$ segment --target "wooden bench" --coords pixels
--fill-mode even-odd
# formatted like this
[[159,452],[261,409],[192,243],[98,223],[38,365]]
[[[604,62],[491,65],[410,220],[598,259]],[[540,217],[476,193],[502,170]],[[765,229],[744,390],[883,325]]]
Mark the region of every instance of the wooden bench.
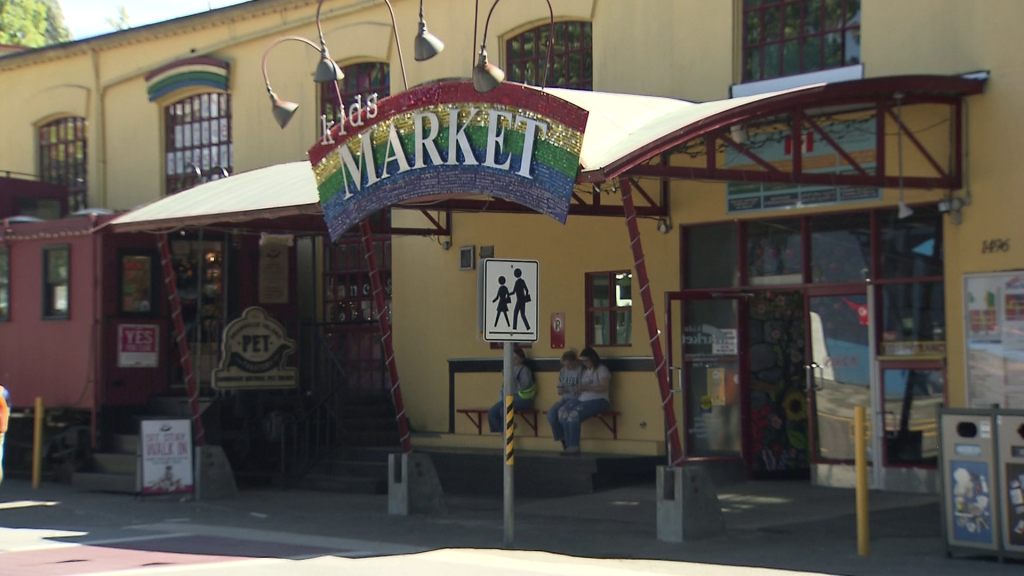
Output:
[[[489,408],[474,408],[470,409],[457,409],[457,413],[465,414],[478,430],[478,435],[482,435],[484,419],[489,411]],[[538,436],[538,410],[533,409],[527,410],[516,410],[515,413],[522,418],[527,425],[533,432],[535,437]]]
[[[595,417],[611,431],[613,435],[613,439],[617,440],[617,418],[621,413],[617,411],[607,411],[596,414]],[[546,410],[543,414],[547,414]]]

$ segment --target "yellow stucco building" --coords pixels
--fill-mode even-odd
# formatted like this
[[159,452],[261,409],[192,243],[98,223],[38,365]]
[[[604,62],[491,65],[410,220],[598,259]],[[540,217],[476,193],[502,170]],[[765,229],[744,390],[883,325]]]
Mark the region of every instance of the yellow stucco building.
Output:
[[[635,151],[628,170],[578,178],[573,208],[565,225],[539,214],[490,213],[483,202],[391,212],[392,228],[422,227],[433,217],[450,232],[433,236],[395,235],[379,244],[390,274],[395,353],[414,445],[423,448],[498,448],[502,441],[457,410],[488,407],[497,399],[499,355],[477,332],[478,257],[537,259],[540,263],[538,317],[544,325],[563,314],[564,334],[544,328],[527,352],[538,368],[536,432],[520,423],[523,450],[558,451],[542,412],[557,399],[557,360],[565,348],[593,347],[612,367],[611,408],[617,415],[583,424],[583,452],[664,456],[667,434],[630,239],[622,214],[621,179],[628,179],[642,211],[639,225],[661,346],[668,355],[675,413],[686,457],[731,463],[755,477],[812,476],[819,484],[852,485],[852,405],[874,406],[875,455],[884,454],[887,487],[936,490],[934,408],[993,403],[1023,407],[1012,340],[982,336],[1015,330],[1007,300],[976,307],[967,291],[1013,297],[1013,274],[975,281],[971,275],[1022,270],[1015,221],[1024,202],[1015,191],[1013,149],[1024,120],[1014,95],[1024,90],[1024,72],[1012,47],[1024,5],[1013,0],[552,0],[555,33],[547,84],[576,90],[710,103],[823,85],[820,92],[773,107],[745,108],[723,126],[688,124],[675,140]],[[261,67],[267,45],[282,35],[316,36],[317,1],[275,0],[249,3],[86,40],[0,56],[0,169],[38,175],[85,191],[88,206],[127,211],[193,184],[190,162],[207,175],[220,167],[233,174],[303,159],[321,136],[321,113],[333,114],[332,97],[311,80],[320,55],[294,41],[279,45],[265,61],[274,92],[300,106],[286,129],[279,128],[271,114]],[[413,62],[412,43],[420,2],[392,1],[406,63],[403,69],[387,6],[382,0],[327,0],[322,7],[323,37],[346,77],[339,87],[346,106],[442,79],[468,78],[476,59],[475,32],[510,81],[540,83],[549,15],[545,1],[498,2],[484,34],[487,4],[474,31],[474,4],[466,0],[429,0],[423,4],[430,31],[445,41],[444,52],[427,62]],[[319,239],[309,314],[328,324],[369,318],[362,277],[337,264],[338,251]],[[1001,371],[995,384],[978,366],[994,361]],[[358,293],[344,293],[339,269]],[[977,310],[982,326],[964,325]],[[618,106],[642,106],[625,97]]]

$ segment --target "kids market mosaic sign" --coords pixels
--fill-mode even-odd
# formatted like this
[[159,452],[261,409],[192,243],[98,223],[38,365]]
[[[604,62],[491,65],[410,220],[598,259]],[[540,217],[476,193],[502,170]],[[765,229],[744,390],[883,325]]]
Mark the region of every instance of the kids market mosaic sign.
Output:
[[321,206],[332,240],[336,240],[349,228],[382,209],[411,200],[454,194],[485,195],[521,204],[564,223],[569,209],[588,112],[570,103],[536,89],[506,82],[487,94],[478,94],[468,81],[434,83],[377,101],[375,96],[326,132],[320,142],[308,151],[317,182]]

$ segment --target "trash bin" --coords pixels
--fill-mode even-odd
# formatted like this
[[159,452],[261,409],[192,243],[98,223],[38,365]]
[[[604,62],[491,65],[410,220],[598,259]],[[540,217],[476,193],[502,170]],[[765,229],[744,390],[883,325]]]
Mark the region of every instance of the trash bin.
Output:
[[942,505],[947,554],[977,555],[989,552],[993,555],[1000,555],[999,525],[996,517],[999,498],[994,431],[995,411],[975,409],[945,409],[940,411],[940,441],[942,493]]
[[998,446],[996,463],[998,467],[1001,505],[1000,512],[1003,551],[1005,556],[1024,558],[1024,411],[1014,410],[999,410],[996,416],[996,434]]

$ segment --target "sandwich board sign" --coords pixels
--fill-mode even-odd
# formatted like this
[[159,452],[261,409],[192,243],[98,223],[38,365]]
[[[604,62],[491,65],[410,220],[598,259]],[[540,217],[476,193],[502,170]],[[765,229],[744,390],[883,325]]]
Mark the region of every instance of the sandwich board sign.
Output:
[[538,291],[539,263],[535,260],[484,259],[483,264],[484,283],[482,297],[484,340],[490,342],[535,342],[538,338],[538,308],[539,304]]

